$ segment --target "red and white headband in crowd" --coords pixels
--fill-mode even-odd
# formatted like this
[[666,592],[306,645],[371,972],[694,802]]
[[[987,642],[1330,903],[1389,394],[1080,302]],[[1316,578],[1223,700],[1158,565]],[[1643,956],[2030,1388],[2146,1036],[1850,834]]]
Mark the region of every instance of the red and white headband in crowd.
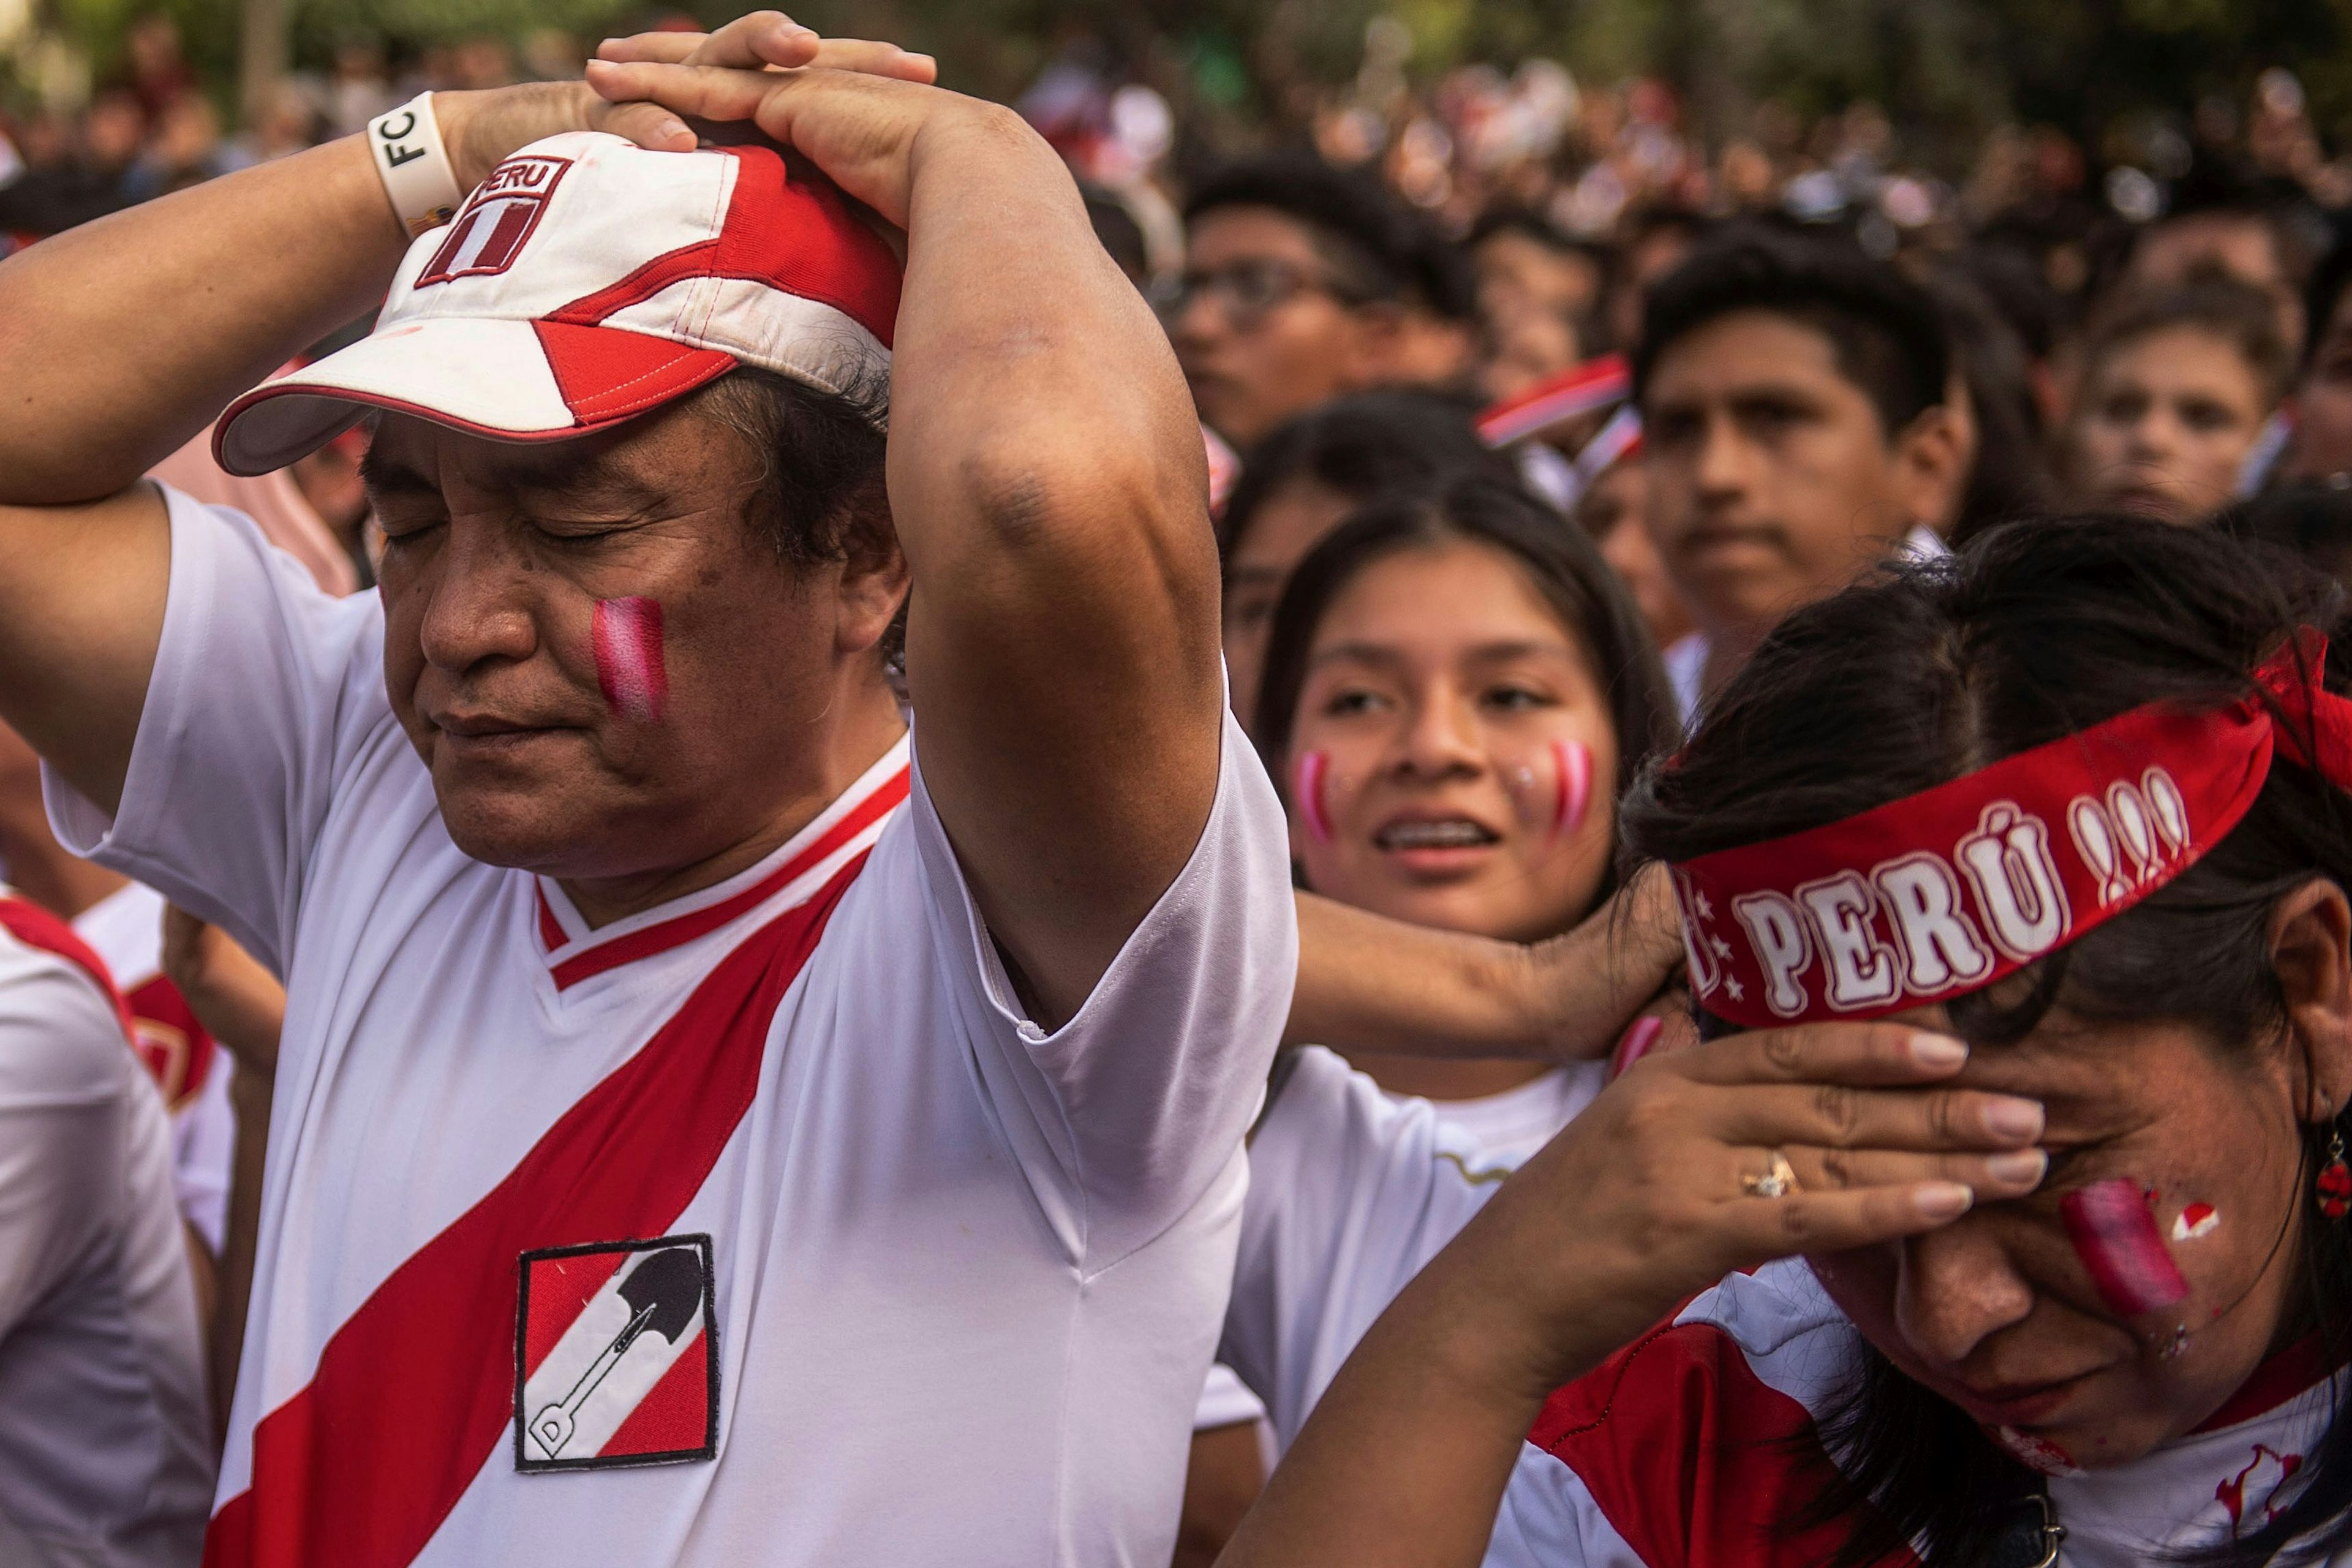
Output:
[[1632,395],[1631,370],[1622,355],[1609,354],[1585,361],[1486,409],[1475,420],[1477,432],[1489,447],[1504,447],[1538,433],[1560,421],[1608,406]]
[[[828,183],[803,175],[770,147],[713,147],[689,153],[648,152],[610,134],[573,132],[531,143],[496,167],[446,225],[413,242],[370,336],[240,396],[216,425],[215,456],[234,475],[266,473],[318,448],[374,408],[411,414],[499,440],[538,441],[572,438],[641,415],[740,365],[759,366],[832,394],[887,385],[902,269],[889,247]],[[878,426],[887,416],[878,398],[869,413]]]
[[2254,674],[2284,717],[2281,723],[2258,696],[2219,710],[2189,710],[2169,702],[2147,705],[1920,793],[1806,832],[1699,857],[1674,868],[1693,993],[1709,1014],[1748,1026],[1873,1017],[1937,1003],[1988,986],[2080,937],[2174,879],[2225,837],[2257,798],[2277,751],[2302,761],[2305,734],[2316,740],[2315,770],[2338,787],[2352,789],[2352,701],[2320,689],[2326,639],[2307,627]]

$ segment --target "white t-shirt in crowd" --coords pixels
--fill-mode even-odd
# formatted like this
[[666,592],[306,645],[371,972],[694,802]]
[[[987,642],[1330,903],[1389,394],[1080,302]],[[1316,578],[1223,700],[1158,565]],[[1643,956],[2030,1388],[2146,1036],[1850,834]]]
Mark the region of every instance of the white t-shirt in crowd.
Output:
[[1286,1449],[1357,1342],[1399,1291],[1467,1222],[1510,1171],[1423,1100],[1391,1096],[1337,1055],[1318,1046],[1287,1053],[1269,1086],[1269,1102],[1250,1141],[1251,1184],[1219,1359],[1265,1402],[1278,1447]]
[[[1271,1416],[1257,1390],[1285,1383],[1284,1363],[1303,1356],[1312,1368],[1292,1396],[1286,1418],[1269,1426],[1275,1453],[1286,1447],[1356,1339],[1453,1231],[1430,1223],[1431,1205],[1421,1180],[1449,1188],[1475,1171],[1460,1194],[1475,1202],[1437,1208],[1458,1228],[1503,1173],[1523,1163],[1587,1107],[1607,1083],[1606,1061],[1566,1064],[1513,1089],[1472,1100],[1435,1102],[1389,1093],[1328,1050],[1309,1047],[1277,1069],[1276,1091],[1251,1139],[1253,1179],[1243,1226],[1249,1261],[1236,1274],[1234,1311],[1263,1324],[1277,1314],[1286,1321],[1260,1336],[1265,1349],[1249,1381],[1222,1361],[1213,1367],[1194,1416],[1196,1432]],[[1359,1233],[1392,1224],[1415,1237],[1402,1247],[1364,1247]],[[1357,1203],[1331,1189],[1337,1172],[1353,1172],[1374,1184]],[[1318,1321],[1322,1312],[1338,1313],[1335,1325]],[[1318,1152],[1315,1138],[1334,1141]],[[1374,1095],[1388,1108],[1375,1112]]]
[[388,709],[378,597],[328,598],[238,516],[169,493],[173,564],[161,645],[119,811],[111,821],[49,779],[59,837],[222,926],[289,983],[254,1297],[206,1562],[215,1568],[279,1560],[368,1565],[611,1562],[633,1564],[1160,1564],[1172,1548],[1189,1425],[1224,1306],[1247,1170],[1242,1146],[1288,1005],[1297,941],[1283,813],[1246,741],[1227,722],[1217,798],[1199,845],[1073,1019],[1050,1034],[1025,1017],[904,741],[789,843],[735,879],[591,931],[554,882],[468,859],[447,837],[428,776]]
[[1560,1066],[1517,1088],[1469,1100],[1453,1100],[1433,1102],[1439,1116],[1469,1135],[1489,1163],[1516,1168],[1538,1151],[1588,1106],[1608,1083],[1608,1062],[1597,1059]]
[[130,1049],[121,1016],[65,925],[0,889],[0,1545],[11,1568],[189,1568],[199,1552],[214,1477],[200,1331],[182,1228],[173,1202],[170,1131],[162,1100]]
[[216,1257],[222,1249],[236,1143],[236,1121],[228,1089],[235,1068],[231,1056],[210,1038],[172,981],[162,973],[162,921],[166,902],[159,893],[132,881],[82,912],[73,922],[75,931],[101,956],[131,1012],[135,1044],[170,1109],[174,1145],[174,1185],[180,1210]]

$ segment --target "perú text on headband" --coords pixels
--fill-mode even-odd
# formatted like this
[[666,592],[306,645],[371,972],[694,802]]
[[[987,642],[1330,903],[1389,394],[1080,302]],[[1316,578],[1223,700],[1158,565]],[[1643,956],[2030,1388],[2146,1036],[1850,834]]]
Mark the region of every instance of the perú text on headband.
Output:
[[2222,708],[2193,710],[2168,701],[2146,705],[1919,793],[1809,831],[1699,857],[1674,867],[1693,994],[1711,1015],[1748,1026],[1875,1017],[1980,990],[2080,937],[2176,879],[2228,835],[2260,795],[2276,750],[2301,761],[2308,733],[2320,752],[2315,769],[2340,788],[2352,789],[2352,701],[2319,689],[2327,642],[2306,626],[2254,673],[2258,685],[2280,705],[2284,725],[2257,695]]

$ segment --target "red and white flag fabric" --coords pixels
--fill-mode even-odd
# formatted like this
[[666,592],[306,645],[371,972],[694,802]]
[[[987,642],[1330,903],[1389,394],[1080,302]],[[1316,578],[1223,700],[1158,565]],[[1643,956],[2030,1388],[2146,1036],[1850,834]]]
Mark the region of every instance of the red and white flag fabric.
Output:
[[1485,410],[1475,421],[1478,433],[1490,447],[1503,447],[1533,436],[1559,422],[1604,408],[1632,395],[1631,368],[1621,355],[1608,354],[1585,361]]

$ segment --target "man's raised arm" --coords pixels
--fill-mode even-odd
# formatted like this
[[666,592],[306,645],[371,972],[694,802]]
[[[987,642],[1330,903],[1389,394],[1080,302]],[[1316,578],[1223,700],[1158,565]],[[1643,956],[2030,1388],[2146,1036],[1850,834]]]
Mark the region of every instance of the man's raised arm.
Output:
[[[110,809],[118,800],[161,632],[170,561],[165,511],[152,492],[133,486],[148,468],[208,424],[226,403],[320,336],[380,300],[408,242],[362,136],[350,137],[190,189],[70,230],[0,264],[0,712],[87,797]],[[469,184],[512,149],[549,133],[592,127],[632,134],[650,147],[692,144],[676,118],[650,105],[614,110],[573,83],[435,96],[456,176]]]
[[756,17],[711,37],[689,61],[660,54],[661,39],[629,40],[590,66],[590,82],[613,99],[655,99],[690,115],[756,121],[909,235],[906,278],[895,333],[888,482],[895,522],[912,574],[908,658],[925,780],[994,937],[1018,967],[1042,1021],[1067,1019],[1192,852],[1217,792],[1223,698],[1217,644],[1216,574],[1199,428],[1170,347],[1146,303],[1103,251],[1060,159],[1009,110],[934,89],[818,71],[757,74],[747,68],[772,62]]

